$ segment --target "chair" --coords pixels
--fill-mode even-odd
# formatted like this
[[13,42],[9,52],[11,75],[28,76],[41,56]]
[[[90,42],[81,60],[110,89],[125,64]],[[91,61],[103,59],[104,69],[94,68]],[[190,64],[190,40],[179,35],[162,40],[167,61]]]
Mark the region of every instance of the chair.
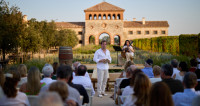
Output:
[[[119,100],[121,100],[124,104],[125,101],[128,96],[119,96]],[[118,105],[121,106],[122,106],[121,102],[120,101]]]
[[88,102],[87,106],[92,106],[92,100],[93,98],[92,93],[92,89],[90,88],[85,88],[89,97],[89,104]]
[[116,81],[116,83],[114,87],[114,101],[116,98],[116,94],[118,90],[118,88],[122,80],[126,78],[117,78]]
[[34,95],[27,95],[30,105],[31,106],[35,106],[38,101],[38,96]]

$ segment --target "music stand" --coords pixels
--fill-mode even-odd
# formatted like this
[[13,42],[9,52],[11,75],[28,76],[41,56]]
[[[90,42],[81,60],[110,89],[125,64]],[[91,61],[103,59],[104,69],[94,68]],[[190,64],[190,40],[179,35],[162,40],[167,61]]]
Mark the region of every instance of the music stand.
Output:
[[113,67],[120,67],[122,66],[118,65],[118,51],[122,51],[121,47],[119,46],[113,46],[114,50],[117,51],[117,65]]

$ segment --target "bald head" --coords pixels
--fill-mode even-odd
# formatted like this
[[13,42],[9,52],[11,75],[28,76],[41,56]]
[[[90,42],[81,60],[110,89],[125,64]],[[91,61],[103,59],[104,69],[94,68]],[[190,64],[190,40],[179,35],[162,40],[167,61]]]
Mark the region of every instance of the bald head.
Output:
[[132,71],[135,71],[137,68],[137,66],[135,65],[131,65],[130,67]]

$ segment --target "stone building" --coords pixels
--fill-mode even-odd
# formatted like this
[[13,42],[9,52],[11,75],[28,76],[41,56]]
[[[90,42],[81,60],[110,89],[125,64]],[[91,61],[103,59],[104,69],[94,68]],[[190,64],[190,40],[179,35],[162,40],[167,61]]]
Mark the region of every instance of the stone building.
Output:
[[105,33],[109,35],[110,39],[110,44],[115,44],[115,42],[114,38],[117,37],[119,38],[119,44],[122,45],[124,44],[125,40],[129,40],[143,38],[147,38],[163,36],[168,36],[168,31],[169,25],[167,21],[146,21],[143,17],[141,21],[137,21],[134,17],[132,21],[124,21],[124,17],[123,15],[125,10],[119,7],[118,7],[106,2],[103,2],[91,7],[84,10],[85,14],[85,22],[56,22],[58,29],[71,29],[75,31],[77,33],[79,41],[79,45],[78,46],[90,44],[89,39],[93,36],[94,39],[95,37],[95,45],[99,45],[99,39],[100,35],[105,34]]

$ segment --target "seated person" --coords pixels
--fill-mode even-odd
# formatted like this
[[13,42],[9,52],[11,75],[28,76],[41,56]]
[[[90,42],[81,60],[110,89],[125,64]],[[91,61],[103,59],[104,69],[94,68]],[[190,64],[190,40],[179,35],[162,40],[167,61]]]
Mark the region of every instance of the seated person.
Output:
[[131,61],[127,61],[125,64],[124,69],[121,73],[119,77],[120,78],[126,78],[126,71],[125,70],[132,65],[133,65],[135,64]]
[[70,86],[76,89],[77,91],[78,89],[78,93],[79,92],[82,97],[83,95],[83,101],[82,105],[85,103],[89,103],[89,97],[85,88],[80,84],[76,84],[72,83],[73,77],[74,76],[71,76],[68,82],[69,86]]
[[[137,75],[137,74],[141,73],[145,74],[140,70],[142,69],[136,69],[136,70],[132,72],[132,77],[131,78],[130,85],[124,88],[124,91],[122,92],[122,96],[129,96],[129,95],[134,93],[134,86],[135,78]],[[122,99],[122,104],[124,102]]]
[[180,62],[178,68],[180,71],[180,72],[174,74],[173,78],[181,81],[182,83],[185,73],[189,71],[188,70],[187,63],[185,62]]
[[197,77],[195,73],[191,72],[187,72],[184,77],[183,83],[185,88],[184,91],[185,92],[178,92],[173,95],[173,99],[174,103],[175,106],[181,106],[179,105],[184,106],[191,106],[192,102],[192,101],[197,95],[200,95],[200,93],[198,94],[199,93],[195,92],[195,89],[194,89],[197,84]]
[[129,69],[127,67],[126,74],[126,78],[128,79],[123,79],[120,84],[117,94],[120,95],[121,95],[122,91],[121,93],[121,89],[126,87],[130,85],[130,81],[131,81],[132,74],[136,69],[137,67],[135,65],[131,65]]
[[42,83],[49,84],[55,81],[56,80],[52,80],[51,78],[53,74],[53,67],[49,64],[45,64],[44,68],[43,66],[42,72],[44,77],[42,80],[39,81]]
[[18,87],[19,89],[22,84],[27,82],[27,69],[26,65],[22,64],[20,64],[17,69],[19,72],[21,76],[21,78],[19,82],[17,87]]
[[20,80],[20,74],[17,70],[16,68],[10,68],[7,74],[5,74],[5,78],[6,78],[4,85],[2,88],[3,88],[3,91],[5,95],[2,95],[4,96],[0,98],[0,105],[5,106],[26,106],[24,105],[28,106],[29,104],[28,98],[27,98],[26,94],[23,93],[17,90],[17,84]]
[[162,80],[161,77],[161,68],[159,66],[155,65],[153,68],[153,70],[154,78],[150,78],[151,83],[153,84],[154,83]]
[[[72,106],[76,106],[76,102],[72,100],[68,100],[68,96],[69,94],[67,84],[66,86],[65,82],[61,81],[58,81],[51,83],[49,87],[49,91],[52,92],[57,92],[60,96],[63,102],[64,106],[68,106],[66,105],[70,106],[71,103],[72,104],[74,105]],[[70,102],[70,104],[68,103]]]
[[[77,75],[76,74],[78,70],[78,67],[82,64],[79,62],[75,62],[72,64],[73,76],[73,77]],[[84,76],[89,78],[90,80],[89,72],[88,74],[87,70]]]
[[145,68],[141,70],[150,78],[153,78],[154,77],[153,72],[152,66],[153,64],[153,60],[149,59],[147,60],[146,61],[144,65],[145,67]]
[[38,99],[37,106],[63,106],[63,102],[62,102],[61,98],[57,92],[45,92],[41,93],[38,97]]
[[[72,70],[71,66],[67,65],[60,65],[57,70],[56,77],[57,75],[57,80],[60,81],[61,81],[65,82],[68,88],[69,95],[68,96],[68,100],[72,100],[75,101],[78,106],[81,106],[80,94],[79,93],[77,90],[68,85],[68,82],[72,74]],[[47,92],[49,88],[50,84],[43,86],[40,91],[40,93],[45,92]]]
[[80,65],[78,68],[76,75],[73,79],[72,82],[75,84],[80,84],[84,86],[86,88],[91,88],[92,90],[92,95],[96,94],[95,93],[91,80],[87,77],[85,77],[85,72],[86,74],[87,69],[85,65]]
[[[134,54],[134,50],[132,46],[131,45],[130,41],[128,40],[126,40],[124,45],[122,49],[123,50],[122,53],[125,53],[126,61],[131,61],[133,58]],[[124,55],[120,54],[118,57],[119,65],[123,65],[123,57],[122,56]],[[126,52],[126,50],[127,50],[127,51]]]
[[184,88],[181,82],[182,81],[176,80],[175,80],[172,78],[171,77],[173,73],[173,68],[170,64],[166,64],[164,65],[163,65],[161,69],[162,69],[161,72],[162,83],[163,82],[165,82],[168,86],[169,87],[172,94],[172,95],[176,93],[177,92],[183,92]]
[[45,83],[40,83],[40,77],[41,79],[40,74],[40,72],[38,68],[36,67],[31,67],[28,72],[28,78],[27,76],[28,81],[27,82],[22,84],[20,88],[20,91],[26,93],[28,95],[38,95],[41,87],[45,85]]
[[149,93],[151,86],[151,82],[150,82],[148,77],[144,74],[142,73],[138,73],[140,74],[137,74],[135,79],[134,86],[134,91],[133,91],[134,93],[129,95],[126,99],[123,105],[124,106],[147,106],[149,97]]
[[191,72],[195,72],[197,69],[197,60],[195,59],[191,59],[190,62],[191,68],[188,70]]

